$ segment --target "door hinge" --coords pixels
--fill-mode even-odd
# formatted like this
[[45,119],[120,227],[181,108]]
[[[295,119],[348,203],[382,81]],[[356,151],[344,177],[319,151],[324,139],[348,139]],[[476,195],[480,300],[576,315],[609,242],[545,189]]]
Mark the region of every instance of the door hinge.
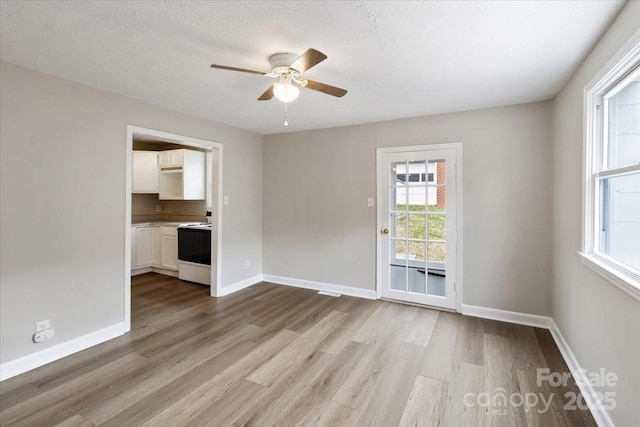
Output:
[[454,280],[453,286],[455,292],[456,290],[456,282]]

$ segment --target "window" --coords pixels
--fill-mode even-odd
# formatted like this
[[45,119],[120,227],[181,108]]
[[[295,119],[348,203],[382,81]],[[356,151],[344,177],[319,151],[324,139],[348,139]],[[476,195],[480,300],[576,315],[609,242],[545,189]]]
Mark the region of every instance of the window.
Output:
[[582,258],[585,263],[640,300],[640,36],[635,36],[592,82],[587,86],[585,94],[585,112],[584,217]]

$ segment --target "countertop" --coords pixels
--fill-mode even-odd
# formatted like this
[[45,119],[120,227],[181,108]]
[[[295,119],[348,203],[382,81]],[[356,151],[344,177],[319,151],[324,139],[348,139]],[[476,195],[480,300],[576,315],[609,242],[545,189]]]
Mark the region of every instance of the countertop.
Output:
[[132,227],[158,226],[169,227],[177,227],[181,225],[203,224],[201,222],[187,221],[137,221],[131,223]]

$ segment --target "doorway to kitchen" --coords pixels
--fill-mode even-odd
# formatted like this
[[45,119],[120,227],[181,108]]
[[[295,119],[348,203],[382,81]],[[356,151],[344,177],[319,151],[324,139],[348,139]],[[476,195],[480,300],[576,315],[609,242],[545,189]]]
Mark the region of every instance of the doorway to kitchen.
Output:
[[419,146],[384,148],[377,148],[378,219],[377,260],[377,297],[393,300],[460,311],[460,209],[461,143],[450,143]]
[[[208,292],[211,297],[220,295],[221,279],[222,201],[223,145],[215,142],[161,131],[129,125],[127,129],[126,189],[125,212],[125,257],[124,314],[125,331],[131,330],[131,273],[135,270],[140,271],[141,264],[135,256],[149,257],[148,271],[157,271],[168,275],[178,276],[178,224],[187,222],[191,224],[208,221],[211,225],[210,273],[207,266],[206,274],[210,288]],[[158,238],[161,242],[157,253],[154,245],[147,255],[144,249],[136,248],[136,238],[140,235],[147,238],[147,231],[132,228],[132,214],[150,214],[149,209],[156,209],[158,214],[164,209],[163,218],[169,227],[158,226]],[[170,190],[171,194],[159,203],[160,194],[151,194],[160,190],[145,191],[146,179],[137,174],[134,180],[134,163],[138,166],[145,161],[144,156],[140,156],[142,150],[149,151],[158,150],[158,161],[157,172],[158,186]],[[187,163],[192,161],[205,168],[199,172],[204,178],[197,180],[203,188],[192,189],[175,185],[178,175],[184,179],[185,186],[190,173]],[[147,200],[143,197],[136,197],[135,206],[133,200],[134,193],[133,189],[134,183],[136,187],[136,196],[156,196]],[[150,242],[154,236],[155,228],[151,227],[148,232]],[[202,274],[203,269],[198,269],[194,274]],[[153,159],[148,167],[153,169]],[[194,195],[187,195],[191,191],[195,191]]]

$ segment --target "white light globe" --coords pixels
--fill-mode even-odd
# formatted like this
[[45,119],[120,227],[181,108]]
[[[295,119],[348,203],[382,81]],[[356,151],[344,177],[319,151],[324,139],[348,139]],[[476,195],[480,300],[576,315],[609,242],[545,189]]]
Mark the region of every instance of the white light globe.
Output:
[[298,97],[299,93],[299,89],[295,86],[290,83],[275,83],[273,90],[274,94],[277,98],[283,102],[287,103],[293,101]]

